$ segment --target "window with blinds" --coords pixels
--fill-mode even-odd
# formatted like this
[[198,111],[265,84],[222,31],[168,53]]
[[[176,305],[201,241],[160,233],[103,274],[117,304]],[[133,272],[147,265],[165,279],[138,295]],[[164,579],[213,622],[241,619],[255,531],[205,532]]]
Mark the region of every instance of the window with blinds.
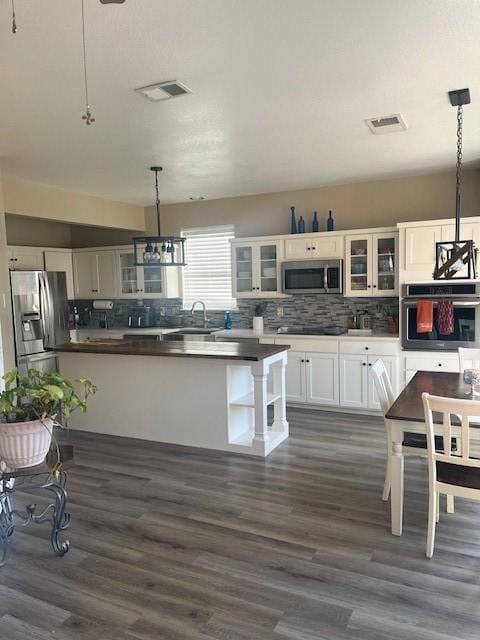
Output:
[[209,227],[183,230],[182,235],[187,239],[185,244],[187,265],[183,269],[183,309],[190,309],[195,300],[201,300],[206,303],[207,310],[227,310],[236,308],[236,301],[232,295],[232,268],[230,240],[234,239],[234,226]]

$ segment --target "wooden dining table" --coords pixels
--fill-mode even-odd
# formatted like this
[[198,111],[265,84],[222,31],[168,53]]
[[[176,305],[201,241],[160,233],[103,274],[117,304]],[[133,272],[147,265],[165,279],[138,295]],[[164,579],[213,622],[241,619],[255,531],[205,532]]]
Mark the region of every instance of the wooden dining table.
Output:
[[[406,433],[422,434],[426,436],[426,430],[422,394],[426,392],[433,395],[459,399],[466,399],[471,398],[471,387],[463,382],[463,374],[457,373],[432,371],[418,371],[403,390],[385,415],[386,421],[386,427],[390,432],[391,450],[391,529],[393,535],[401,536],[403,523],[404,481],[404,458],[402,445]],[[442,422],[441,416],[434,416],[435,435],[443,435]],[[456,432],[455,419],[452,417],[452,436],[460,436],[460,427]],[[480,441],[480,423],[477,437]]]

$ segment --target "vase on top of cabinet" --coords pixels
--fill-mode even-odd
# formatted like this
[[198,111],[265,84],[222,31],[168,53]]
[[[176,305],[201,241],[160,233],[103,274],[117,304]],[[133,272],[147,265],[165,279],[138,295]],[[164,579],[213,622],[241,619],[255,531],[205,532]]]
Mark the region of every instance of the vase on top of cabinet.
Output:
[[350,297],[394,297],[398,295],[398,231],[345,236],[345,296]]
[[274,240],[267,241],[234,240],[232,244],[232,260],[233,296],[237,298],[262,298],[285,297],[282,292],[280,263],[283,257],[282,242]]

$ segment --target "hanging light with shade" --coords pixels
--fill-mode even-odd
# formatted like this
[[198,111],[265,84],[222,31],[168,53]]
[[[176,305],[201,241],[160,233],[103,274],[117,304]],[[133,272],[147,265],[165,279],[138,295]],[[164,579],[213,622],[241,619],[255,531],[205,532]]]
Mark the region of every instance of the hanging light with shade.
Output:
[[463,106],[470,104],[470,95],[469,88],[449,91],[450,104],[457,108],[457,147],[456,180],[455,221],[455,237],[453,241],[436,242],[436,261],[433,274],[434,279],[476,279],[476,269],[477,251],[472,240],[460,240],[462,169],[463,123]]
[[173,236],[162,236],[160,222],[160,204],[158,178],[158,173],[164,169],[159,166],[153,166],[149,168],[155,173],[155,207],[157,227],[157,236],[151,236],[133,237],[135,264],[137,266],[183,266],[186,264],[185,259],[185,238]]

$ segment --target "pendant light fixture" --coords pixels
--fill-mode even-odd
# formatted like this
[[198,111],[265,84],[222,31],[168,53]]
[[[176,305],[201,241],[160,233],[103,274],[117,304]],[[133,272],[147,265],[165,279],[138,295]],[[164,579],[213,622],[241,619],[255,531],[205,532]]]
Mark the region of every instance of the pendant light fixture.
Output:
[[172,236],[162,236],[160,222],[160,204],[158,178],[158,173],[164,169],[159,166],[153,166],[149,169],[155,173],[155,206],[157,226],[157,236],[133,237],[135,264],[137,266],[183,266],[186,264],[185,259],[185,238]]
[[457,108],[457,150],[456,173],[455,220],[455,239],[452,241],[436,243],[436,262],[433,275],[434,279],[476,279],[476,267],[477,251],[472,240],[460,241],[462,169],[463,125],[463,106],[470,104],[470,95],[469,88],[449,91],[450,104]]

